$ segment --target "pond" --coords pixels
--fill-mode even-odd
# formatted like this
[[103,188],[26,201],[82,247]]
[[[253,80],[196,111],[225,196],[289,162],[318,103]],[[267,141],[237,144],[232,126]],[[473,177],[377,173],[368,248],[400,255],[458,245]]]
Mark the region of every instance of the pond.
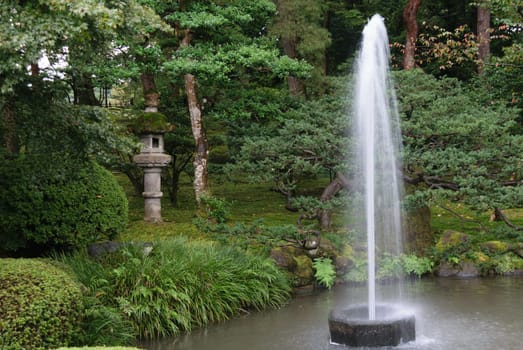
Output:
[[[401,345],[395,349],[404,350],[447,350],[458,349],[463,350],[482,349],[513,350],[522,348],[523,320],[522,300],[523,296],[523,276],[471,279],[450,279],[432,278],[406,282],[403,292],[410,306],[415,309],[417,341]],[[280,309],[252,313],[178,337],[142,344],[146,348],[152,350],[269,350],[277,349],[296,350],[342,350],[348,348],[329,343],[328,312],[334,307],[347,306],[347,300],[352,300],[355,295],[365,293],[365,288],[354,286],[338,286],[330,291],[322,291],[310,296],[295,297],[287,306]]]

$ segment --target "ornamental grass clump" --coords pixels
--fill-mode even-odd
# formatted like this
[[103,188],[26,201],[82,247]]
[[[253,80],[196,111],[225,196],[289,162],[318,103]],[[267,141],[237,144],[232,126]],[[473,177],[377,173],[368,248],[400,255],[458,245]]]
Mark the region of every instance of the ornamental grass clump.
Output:
[[250,255],[236,249],[207,242],[189,242],[183,238],[158,243],[150,255],[144,257],[140,249],[129,249],[124,251],[113,276],[117,302],[122,310],[132,322],[141,337],[152,338],[178,334],[209,323],[224,320],[247,309],[259,309],[281,306],[288,299],[290,290],[287,277],[268,259]]
[[259,310],[270,307],[279,307],[287,301],[290,295],[289,283],[285,274],[269,259],[249,254],[241,250],[206,241],[191,242],[183,237],[155,243],[152,252],[146,256],[140,246],[128,245],[118,252],[110,254],[96,260],[90,259],[84,253],[68,257],[61,257],[79,276],[80,281],[91,290],[90,294],[95,296],[100,305],[117,308],[123,317],[130,322],[132,331],[141,338],[155,338],[179,334],[210,323],[225,320],[246,310],[252,309]]
[[72,344],[80,332],[83,308],[81,287],[71,274],[59,268],[49,261],[37,259],[1,259],[0,268],[0,349],[50,349]]

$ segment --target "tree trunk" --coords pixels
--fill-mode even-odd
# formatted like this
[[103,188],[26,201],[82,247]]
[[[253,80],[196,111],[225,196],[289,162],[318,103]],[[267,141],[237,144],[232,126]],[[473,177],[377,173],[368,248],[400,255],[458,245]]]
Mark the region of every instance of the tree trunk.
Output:
[[[297,53],[296,49],[297,45],[297,38],[295,32],[290,33],[286,32],[287,33],[281,33],[281,41],[284,54],[289,57],[293,59],[297,58]],[[283,21],[293,21],[296,15],[294,12],[294,6],[287,0],[278,0],[275,1],[279,17],[283,18]],[[304,84],[296,77],[289,75],[287,78],[288,88],[291,95],[296,96],[304,94]]]
[[[304,94],[304,84],[297,78],[293,76],[289,75],[287,78],[289,91],[293,96],[298,96]],[[282,38],[284,54],[293,59],[297,57],[296,48],[296,43],[291,40],[292,39]]]
[[[349,181],[345,176],[338,172],[335,177],[324,190],[320,198],[321,202],[326,202],[332,199],[338,192],[344,188],[348,190],[350,186]],[[318,217],[319,223],[321,230],[327,230],[330,228],[332,220],[332,212],[329,210],[319,210]]]
[[179,179],[181,174],[185,169],[187,165],[192,158],[192,153],[191,155],[183,154],[182,156],[178,156],[175,154],[172,155],[171,180],[170,178],[171,185],[169,191],[169,197],[173,207],[176,207],[178,203]]
[[74,79],[73,84],[74,82],[75,103],[81,105],[96,106],[100,106],[100,102],[97,99],[94,92],[94,86],[91,77],[87,74],[82,72]]
[[[200,204],[202,195],[206,194],[208,190],[208,174],[207,165],[209,153],[209,148],[206,133],[203,124],[202,111],[198,100],[196,78],[194,75],[188,73],[184,75],[185,90],[191,123],[191,127],[196,147],[193,163],[194,167],[194,180],[193,184],[197,203]],[[190,45],[192,33],[188,30],[183,30],[183,38],[181,42],[181,47],[187,47]]]
[[403,19],[406,29],[406,37],[405,50],[403,56],[403,68],[407,70],[415,68],[415,51],[416,47],[415,46],[418,34],[418,24],[416,18],[418,10],[421,4],[422,0],[409,0],[408,3],[403,12]]
[[484,68],[484,64],[488,61],[490,54],[490,12],[486,4],[483,2],[478,6],[477,13],[477,21],[478,49],[478,72],[481,74]]
[[142,86],[145,102],[145,112],[151,112],[155,113],[158,112],[159,100],[159,93],[158,93],[153,73],[149,72],[145,72],[141,74],[140,78]]
[[197,203],[199,204],[201,196],[207,192],[207,187],[208,177],[207,166],[209,151],[208,142],[205,130],[203,124],[201,109],[198,102],[196,87],[196,79],[194,75],[190,74],[185,74],[184,78],[185,84],[185,88],[187,96],[187,100],[191,123],[191,127],[196,147],[193,163],[194,167],[194,190]]

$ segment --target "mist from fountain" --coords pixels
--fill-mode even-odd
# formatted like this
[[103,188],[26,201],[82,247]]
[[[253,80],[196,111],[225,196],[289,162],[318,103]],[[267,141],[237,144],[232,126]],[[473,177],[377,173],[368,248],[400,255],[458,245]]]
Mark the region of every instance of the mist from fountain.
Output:
[[374,15],[363,30],[363,37],[355,69],[354,104],[354,123],[352,133],[353,141],[356,146],[354,161],[357,171],[356,181],[357,187],[363,190],[362,220],[359,226],[367,235],[368,281],[368,300],[369,320],[376,320],[376,251],[397,256],[401,253],[401,224],[400,201],[402,194],[401,176],[399,172],[398,156],[400,151],[401,137],[399,126],[399,119],[393,86],[390,77],[389,66],[390,56],[388,38],[383,18],[379,15]]

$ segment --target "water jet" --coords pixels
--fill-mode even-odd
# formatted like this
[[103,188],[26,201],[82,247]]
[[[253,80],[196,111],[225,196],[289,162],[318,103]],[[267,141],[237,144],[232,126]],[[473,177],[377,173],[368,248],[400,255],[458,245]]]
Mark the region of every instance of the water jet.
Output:
[[[401,243],[402,230],[400,200],[403,193],[398,161],[401,145],[398,115],[393,86],[389,75],[389,63],[390,57],[387,33],[382,16],[374,15],[363,30],[363,37],[356,65],[355,76],[352,138],[355,146],[352,162],[355,168],[356,190],[362,191],[361,215],[354,215],[362,220],[355,224],[357,230],[366,233],[367,241],[367,298],[367,303],[363,305],[354,305],[344,308],[332,310],[329,316],[329,328],[332,342],[352,346],[395,346],[415,339],[415,319],[414,314],[404,311],[398,300],[385,304],[377,301],[376,282],[376,251],[386,253],[392,256],[399,256],[402,250]],[[402,295],[400,290],[397,295]]]

